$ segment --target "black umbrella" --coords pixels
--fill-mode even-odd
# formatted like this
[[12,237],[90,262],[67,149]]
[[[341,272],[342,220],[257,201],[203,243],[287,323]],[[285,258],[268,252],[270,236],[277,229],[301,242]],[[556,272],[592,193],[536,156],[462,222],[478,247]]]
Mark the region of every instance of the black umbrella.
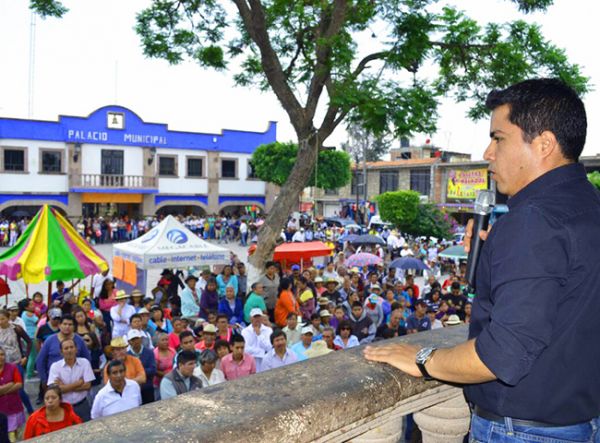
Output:
[[351,242],[352,244],[357,245],[371,245],[373,244],[386,245],[385,241],[380,237],[373,235],[368,234],[364,234],[359,236]]
[[429,268],[422,260],[412,257],[406,256],[408,257],[402,257],[392,261],[389,265],[390,268],[399,268],[405,270],[429,270]]

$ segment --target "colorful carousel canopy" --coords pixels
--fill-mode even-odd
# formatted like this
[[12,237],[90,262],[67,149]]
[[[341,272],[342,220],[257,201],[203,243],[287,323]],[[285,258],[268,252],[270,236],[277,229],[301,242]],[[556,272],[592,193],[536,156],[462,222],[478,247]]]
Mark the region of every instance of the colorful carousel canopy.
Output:
[[24,283],[32,284],[44,281],[70,280],[82,278],[108,269],[108,262],[97,252],[80,236],[69,222],[53,208],[45,204],[32,220],[14,246],[0,255],[0,275],[5,275],[12,280],[23,279]]

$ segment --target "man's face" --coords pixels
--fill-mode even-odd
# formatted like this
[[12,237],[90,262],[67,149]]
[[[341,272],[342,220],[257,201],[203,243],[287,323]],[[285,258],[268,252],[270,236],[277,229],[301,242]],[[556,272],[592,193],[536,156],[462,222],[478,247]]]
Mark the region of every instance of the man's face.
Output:
[[65,340],[61,345],[61,352],[64,358],[68,360],[72,359],[76,357],[77,349],[73,341],[71,340]]
[[354,317],[358,319],[362,314],[362,310],[363,311],[362,307],[356,306],[352,308],[352,312]]
[[401,313],[397,310],[395,311],[393,311],[390,316],[390,325],[392,328],[396,328],[399,326],[401,318]]
[[371,274],[370,278],[370,282],[373,284],[377,283],[377,275],[375,274]]
[[141,318],[136,317],[131,320],[131,328],[134,329],[141,329],[142,323]]
[[427,314],[431,322],[434,322],[435,318],[436,320],[436,316],[435,312],[428,312]]
[[330,346],[333,344],[334,337],[332,332],[330,331],[324,331],[322,335],[323,340]]
[[178,365],[178,368],[183,377],[188,377],[192,376],[194,370],[196,365],[194,360],[193,362],[193,360]]
[[146,327],[148,323],[149,319],[149,314],[140,314],[141,318],[141,323],[142,327]]
[[293,329],[295,329],[297,326],[297,319],[296,315],[291,317],[287,319],[287,324],[288,328]]
[[231,286],[227,286],[226,289],[226,294],[225,294],[227,299],[232,300],[235,298],[235,292],[233,287]]
[[279,352],[284,351],[287,346],[287,340],[285,335],[283,335],[275,338],[273,342],[273,346],[277,352],[278,350]]
[[235,342],[232,347],[232,353],[234,358],[238,358],[238,359],[242,357],[244,353],[245,343],[241,342]]
[[215,342],[215,337],[217,336],[213,333],[209,333],[205,332],[203,335],[204,341],[206,346],[209,347]]
[[452,296],[456,297],[459,296],[460,296],[460,288],[452,288],[451,292]]
[[142,346],[142,339],[138,337],[137,337],[129,340],[129,344],[134,351],[138,353]]
[[224,330],[227,329],[228,325],[228,322],[226,318],[219,318],[217,321],[217,326],[220,330]]
[[262,315],[256,315],[252,317],[251,318],[251,323],[253,327],[260,327],[260,326],[262,323]]
[[113,359],[117,360],[124,361],[127,353],[127,348],[125,347],[120,347],[118,348],[113,348],[112,353]]
[[216,348],[217,355],[220,359],[221,358],[225,356],[228,355],[229,351],[229,348],[225,346],[220,346],[217,350]]
[[492,173],[491,178],[496,181],[497,188],[500,192],[509,196],[513,196],[534,179],[536,171],[535,147],[536,139],[531,144],[524,142],[522,130],[517,126],[509,121],[510,106],[506,104],[496,108],[492,113],[490,127],[490,133],[491,141],[484,153],[484,159],[489,161],[488,170]]
[[312,343],[313,335],[312,333],[309,333],[301,335],[301,339],[303,343],[305,346],[309,346]]
[[239,265],[238,268],[239,275],[241,276],[245,275],[245,273],[246,269],[244,265]]
[[182,350],[185,350],[194,351],[194,346],[195,344],[194,339],[192,336],[188,336],[183,339],[180,343]]
[[74,326],[73,321],[69,320],[63,320],[60,324],[60,331],[63,335],[70,336],[74,331]]
[[426,305],[421,304],[417,304],[415,309],[416,309],[419,314],[424,314],[426,311]]
[[196,280],[191,278],[187,281],[187,283],[188,287],[193,290],[195,289],[196,284]]
[[[261,284],[257,284],[255,287],[255,288],[254,292],[259,295],[263,295],[264,289],[263,285]],[[271,269],[270,267],[269,269]]]
[[[118,366],[110,369],[108,372],[109,381],[113,387],[118,387],[122,386],[125,382],[125,368],[122,366]],[[124,349],[126,348],[121,348]]]
[[316,328],[319,328],[321,321],[321,319],[319,318],[314,318],[316,319],[312,319],[311,322],[312,326]]

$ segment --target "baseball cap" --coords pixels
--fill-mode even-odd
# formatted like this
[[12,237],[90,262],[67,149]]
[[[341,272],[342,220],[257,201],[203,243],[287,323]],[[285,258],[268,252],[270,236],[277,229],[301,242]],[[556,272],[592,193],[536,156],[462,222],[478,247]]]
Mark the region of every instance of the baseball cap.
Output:
[[302,326],[301,333],[302,335],[311,333],[310,334],[314,335],[314,332],[312,327],[310,326],[304,326],[303,328]]
[[61,309],[57,308],[50,308],[52,309],[48,310],[48,317],[51,319],[59,318],[62,317],[62,313]]
[[252,308],[250,312],[250,317],[261,316],[263,315],[263,311],[259,308]]
[[11,310],[17,310],[19,309],[17,304],[15,302],[11,302],[7,307],[6,309],[10,311]]
[[142,338],[143,336],[142,332],[140,330],[134,329],[130,329],[127,334],[127,340],[129,341],[136,338]]
[[300,266],[298,265],[293,265],[291,268],[292,271],[300,270]]

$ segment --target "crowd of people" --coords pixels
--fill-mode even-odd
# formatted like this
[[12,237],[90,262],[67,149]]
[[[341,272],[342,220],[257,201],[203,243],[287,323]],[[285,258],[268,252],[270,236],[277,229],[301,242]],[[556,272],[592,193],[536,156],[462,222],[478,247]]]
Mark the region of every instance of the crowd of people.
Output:
[[[57,282],[48,307],[40,292],[0,311],[0,411],[6,418],[5,430],[13,434],[23,427],[26,439],[79,423],[113,414],[162,399],[174,398],[183,393],[378,340],[469,322],[470,306],[461,267],[441,282],[432,271],[423,286],[417,285],[413,274],[384,266],[347,268],[345,252],[340,251],[325,264],[302,269],[297,264],[285,270],[276,262],[267,263],[264,275],[249,287],[245,264],[232,255],[232,261],[216,274],[209,267],[187,271],[164,269],[155,287],[146,294],[136,289],[128,293],[117,289],[109,271],[93,276],[91,293]],[[44,405],[36,411],[23,389],[24,380],[37,376],[40,380],[38,403]]]

